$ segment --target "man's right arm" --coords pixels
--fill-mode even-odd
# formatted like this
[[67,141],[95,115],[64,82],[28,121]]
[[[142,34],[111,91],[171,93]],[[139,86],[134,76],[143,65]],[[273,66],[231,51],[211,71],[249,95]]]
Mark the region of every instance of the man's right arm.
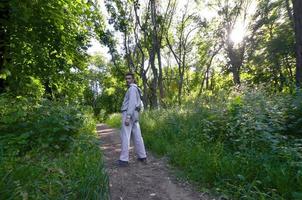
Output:
[[132,86],[129,89],[129,99],[127,111],[127,118],[131,118],[133,115],[135,111],[136,105],[137,105],[136,90],[135,92],[136,88]]

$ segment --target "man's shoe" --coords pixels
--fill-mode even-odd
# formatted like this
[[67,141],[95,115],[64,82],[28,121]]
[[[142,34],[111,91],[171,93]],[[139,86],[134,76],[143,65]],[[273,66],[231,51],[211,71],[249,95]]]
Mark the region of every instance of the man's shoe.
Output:
[[117,165],[120,167],[127,167],[129,165],[128,161],[126,161],[118,160]]
[[144,164],[147,164],[147,158],[146,157],[144,158],[137,158],[138,161]]

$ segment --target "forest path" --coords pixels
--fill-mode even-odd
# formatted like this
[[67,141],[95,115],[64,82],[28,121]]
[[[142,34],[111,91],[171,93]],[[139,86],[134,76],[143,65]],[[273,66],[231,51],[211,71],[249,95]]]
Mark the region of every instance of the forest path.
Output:
[[133,150],[134,150],[132,145],[130,149],[130,158],[128,167],[118,167],[116,163],[119,157],[120,149],[120,141],[119,130],[111,128],[104,124],[97,124],[97,131],[100,137],[102,151],[104,155],[105,167],[109,177],[110,192],[111,200],[198,200],[206,200],[210,199],[208,195],[199,193],[188,183],[179,181],[173,176],[165,158],[156,158],[149,152],[147,152],[148,158],[148,164],[145,165],[137,161]]

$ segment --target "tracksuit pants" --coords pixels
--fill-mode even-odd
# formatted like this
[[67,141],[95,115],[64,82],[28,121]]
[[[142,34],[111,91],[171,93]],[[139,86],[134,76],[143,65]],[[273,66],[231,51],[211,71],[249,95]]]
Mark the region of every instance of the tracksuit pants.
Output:
[[128,126],[125,125],[126,116],[126,112],[122,112],[122,127],[120,132],[121,142],[121,149],[120,160],[125,161],[129,161],[129,152],[131,133],[134,144],[135,150],[138,157],[139,158],[146,158],[146,153],[143,138],[142,138],[140,126],[138,121],[134,122],[131,118]]

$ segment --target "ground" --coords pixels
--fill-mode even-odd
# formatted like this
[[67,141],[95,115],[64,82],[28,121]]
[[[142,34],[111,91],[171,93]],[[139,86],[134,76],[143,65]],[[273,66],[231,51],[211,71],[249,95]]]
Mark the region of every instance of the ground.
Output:
[[119,130],[110,128],[104,124],[97,125],[97,130],[100,137],[102,151],[103,151],[106,170],[109,176],[110,192],[111,200],[205,200],[212,199],[205,193],[197,192],[196,188],[187,182],[177,179],[171,170],[166,158],[158,158],[150,153],[147,148],[148,163],[147,165],[140,163],[136,159],[133,147],[131,145],[129,167],[118,167],[116,164],[119,157],[120,149],[120,141]]

